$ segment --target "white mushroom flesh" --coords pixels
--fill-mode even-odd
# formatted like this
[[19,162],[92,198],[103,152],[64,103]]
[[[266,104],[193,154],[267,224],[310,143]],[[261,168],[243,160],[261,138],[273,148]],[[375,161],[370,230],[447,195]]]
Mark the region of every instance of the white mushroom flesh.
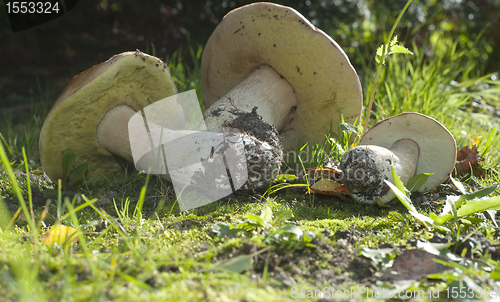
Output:
[[274,126],[278,131],[282,131],[285,127],[292,119],[297,103],[293,89],[286,80],[269,66],[261,66],[243,81],[229,92],[223,97],[208,108],[204,115],[207,128],[211,131],[218,131],[223,127],[230,126],[231,122],[236,118],[238,113],[250,113],[256,106],[258,115],[267,123]]

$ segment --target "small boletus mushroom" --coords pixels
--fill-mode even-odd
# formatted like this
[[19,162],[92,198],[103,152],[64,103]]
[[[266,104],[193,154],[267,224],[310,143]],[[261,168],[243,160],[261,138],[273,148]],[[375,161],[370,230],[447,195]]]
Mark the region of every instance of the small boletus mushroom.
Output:
[[377,197],[381,202],[386,203],[394,199],[395,195],[385,183],[384,179],[394,183],[391,171],[391,164],[405,186],[414,175],[425,173],[433,173],[418,191],[425,192],[431,190],[443,182],[454,169],[456,158],[456,142],[450,132],[440,123],[434,119],[422,114],[411,112],[407,112],[382,120],[369,129],[361,139],[359,145],[351,149],[344,154],[340,165],[343,175],[341,182],[347,186],[353,199],[361,203],[371,204],[376,203]]
[[[229,12],[218,25],[205,46],[202,58],[202,83],[204,98],[207,108],[204,115],[207,128],[212,131],[216,131],[222,127],[231,127],[250,134],[256,138],[254,144],[269,153],[268,147],[279,149],[270,153],[280,156],[283,151],[297,150],[306,143],[321,142],[330,131],[337,133],[342,114],[346,122],[354,123],[361,113],[362,101],[362,91],[358,77],[344,52],[334,40],[313,25],[299,13],[292,8],[271,3],[253,3]],[[267,185],[270,181],[255,181],[256,186]],[[260,156],[248,155],[249,162]],[[276,142],[280,135],[283,145]]]
[[[57,98],[42,127],[39,144],[41,161],[47,175],[55,182],[63,177],[62,152],[67,149],[74,150],[76,165],[85,163],[89,166],[86,175],[87,182],[93,184],[101,182],[109,175],[119,178],[125,175],[126,162],[133,162],[129,139],[128,122],[137,111],[159,100],[176,94],[177,90],[173,82],[167,65],[157,58],[138,51],[121,53],[100,64],[96,65],[74,77]],[[175,105],[165,111],[173,111],[170,120],[166,122],[174,129],[183,123],[181,108]],[[145,150],[150,147],[148,137],[143,137]]]

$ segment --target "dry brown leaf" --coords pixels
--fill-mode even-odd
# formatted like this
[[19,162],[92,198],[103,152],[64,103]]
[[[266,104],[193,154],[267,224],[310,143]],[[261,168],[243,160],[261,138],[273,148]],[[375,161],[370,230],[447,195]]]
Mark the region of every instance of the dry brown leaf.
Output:
[[485,160],[478,153],[477,146],[473,145],[472,149],[467,146],[464,147],[457,152],[457,162],[455,168],[453,172],[453,176],[458,176],[466,174],[470,174],[472,170],[473,176],[485,177],[485,172],[479,164],[479,163]]
[[346,186],[339,183],[333,180],[325,178],[322,178],[311,186],[310,189],[313,192],[319,194],[337,196],[337,194],[348,195],[349,195],[349,192]]
[[392,277],[395,280],[419,280],[429,275],[443,272],[451,268],[447,266],[436,262],[433,259],[437,258],[445,261],[449,259],[442,256],[438,256],[421,249],[412,249],[410,250],[404,250],[401,254],[396,257],[392,266],[392,271],[398,273]]

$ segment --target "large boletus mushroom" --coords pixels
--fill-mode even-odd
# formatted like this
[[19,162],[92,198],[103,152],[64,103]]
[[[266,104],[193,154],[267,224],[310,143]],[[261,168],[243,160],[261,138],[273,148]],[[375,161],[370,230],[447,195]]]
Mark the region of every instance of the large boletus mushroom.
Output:
[[385,183],[384,179],[394,183],[391,171],[391,164],[405,186],[415,174],[428,173],[433,173],[419,190],[423,192],[430,191],[447,179],[455,166],[456,156],[456,142],[450,132],[440,123],[434,119],[419,113],[408,112],[397,115],[379,122],[367,131],[360,141],[359,146],[351,149],[344,154],[340,166],[344,176],[341,182],[348,187],[350,194],[357,202],[371,204],[376,203],[377,198],[385,204],[395,198],[394,194]]
[[205,102],[208,108],[204,115],[208,130],[216,131],[222,127],[237,128],[258,138],[258,145],[263,140],[272,146],[278,132],[281,137],[284,151],[296,150],[306,143],[322,142],[330,131],[337,133],[342,114],[346,122],[355,123],[361,113],[362,101],[361,85],[354,69],[343,51],[334,40],[313,25],[298,12],[289,7],[268,3],[254,3],[234,10],[228,13],[214,31],[205,46],[202,58],[202,83]]
[[[54,181],[63,177],[62,151],[72,148],[78,165],[84,163],[88,164],[86,179],[89,183],[100,183],[108,176],[119,178],[125,174],[125,163],[133,162],[129,140],[128,123],[131,117],[139,110],[157,101],[177,93],[168,68],[160,59],[143,53],[139,51],[122,53],[75,76],[57,98],[45,121],[41,131],[39,144],[41,161],[47,175]],[[171,112],[171,119],[165,123],[175,129],[182,121],[181,107],[175,106],[164,109]],[[144,137],[144,148],[150,148],[148,137]]]

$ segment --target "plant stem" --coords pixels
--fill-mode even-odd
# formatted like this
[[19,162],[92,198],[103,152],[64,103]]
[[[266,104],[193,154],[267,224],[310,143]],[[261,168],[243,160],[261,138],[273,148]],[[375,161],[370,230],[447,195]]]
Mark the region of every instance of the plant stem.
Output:
[[408,1],[398,16],[391,30],[387,40],[384,46],[384,55],[381,61],[380,61],[373,86],[372,92],[367,110],[365,125],[364,126],[362,136],[366,133],[370,117],[372,105],[373,105],[374,97],[379,76],[383,65],[384,60],[388,57],[389,53],[388,52],[388,48],[395,30],[401,19],[404,13],[409,6],[413,0],[408,0]]
[[383,65],[384,64],[380,63],[377,70],[375,77],[374,83],[372,91],[370,98],[369,105],[368,104],[366,119],[362,134],[362,136],[366,133],[369,121],[371,110],[373,104],[374,98],[375,93],[378,79]]

